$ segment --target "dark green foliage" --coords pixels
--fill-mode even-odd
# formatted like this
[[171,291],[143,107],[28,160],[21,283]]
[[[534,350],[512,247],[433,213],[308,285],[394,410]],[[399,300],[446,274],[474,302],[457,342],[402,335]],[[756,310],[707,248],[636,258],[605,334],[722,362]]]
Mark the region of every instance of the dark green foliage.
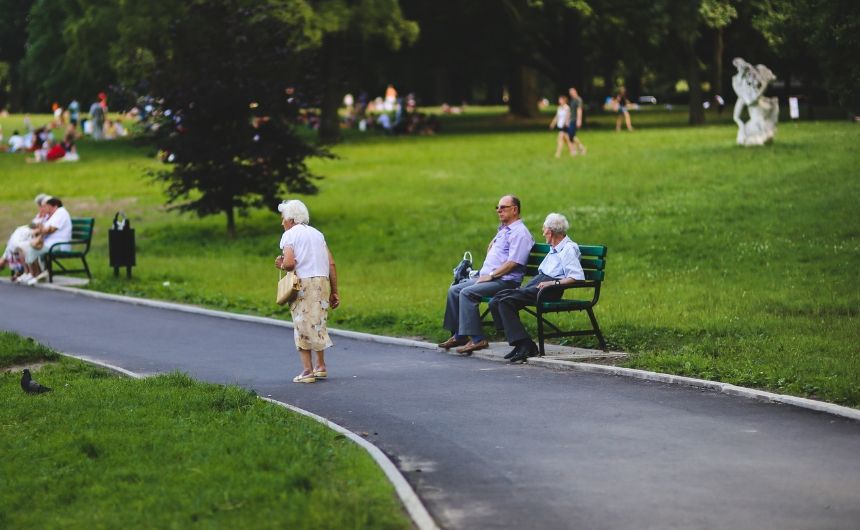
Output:
[[161,96],[163,112],[155,138],[164,159],[173,169],[154,172],[157,178],[167,183],[168,202],[181,211],[192,211],[202,216],[225,212],[229,231],[235,231],[234,211],[263,206],[273,208],[282,193],[316,193],[314,177],[305,165],[306,157],[328,155],[295,134],[283,89],[296,81],[297,33],[301,32],[302,25],[279,17],[281,5],[223,0],[215,2],[195,3],[178,12],[169,25],[170,56],[157,59],[152,81],[152,92]]
[[15,111],[20,110],[22,97],[21,68],[20,64],[25,55],[29,22],[28,15],[34,0],[0,0],[0,44],[0,110],[8,105]]

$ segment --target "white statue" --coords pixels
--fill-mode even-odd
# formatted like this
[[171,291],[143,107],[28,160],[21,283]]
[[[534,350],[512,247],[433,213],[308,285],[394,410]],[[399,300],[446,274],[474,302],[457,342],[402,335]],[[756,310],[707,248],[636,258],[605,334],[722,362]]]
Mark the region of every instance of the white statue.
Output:
[[[737,144],[746,146],[767,144],[772,141],[776,131],[779,109],[778,99],[774,97],[764,97],[763,95],[769,83],[777,78],[771,70],[761,64],[753,66],[741,58],[736,58],[732,61],[738,72],[732,79],[732,86],[738,97],[734,111],[734,120],[738,125]],[[745,106],[749,115],[749,120],[745,123],[741,120],[741,115]]]

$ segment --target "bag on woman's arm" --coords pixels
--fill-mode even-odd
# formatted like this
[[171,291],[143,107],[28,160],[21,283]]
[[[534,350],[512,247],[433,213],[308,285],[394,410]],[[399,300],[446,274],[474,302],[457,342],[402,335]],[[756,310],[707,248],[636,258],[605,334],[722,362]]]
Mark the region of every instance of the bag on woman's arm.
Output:
[[299,286],[299,281],[295,271],[281,271],[279,274],[279,280],[277,290],[277,296],[276,300],[277,304],[282,305],[286,304],[294,300],[298,294]]

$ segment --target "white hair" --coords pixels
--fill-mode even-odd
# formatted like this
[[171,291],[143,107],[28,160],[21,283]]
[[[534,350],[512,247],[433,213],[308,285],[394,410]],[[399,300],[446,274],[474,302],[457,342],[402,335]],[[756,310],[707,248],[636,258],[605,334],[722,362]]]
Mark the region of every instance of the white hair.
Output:
[[570,226],[568,221],[565,216],[557,213],[550,213],[546,218],[543,225],[545,227],[555,234],[566,235]]
[[309,224],[309,213],[307,208],[300,200],[287,200],[278,205],[278,210],[284,220],[291,220],[298,224]]
[[51,198],[51,196],[47,194],[41,193],[35,197],[34,201],[36,205],[40,206],[46,201]]

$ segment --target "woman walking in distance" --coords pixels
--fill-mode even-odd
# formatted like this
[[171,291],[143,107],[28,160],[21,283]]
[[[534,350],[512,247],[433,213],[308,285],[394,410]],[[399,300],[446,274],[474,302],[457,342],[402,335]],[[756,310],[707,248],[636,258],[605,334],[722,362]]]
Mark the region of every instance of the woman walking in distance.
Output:
[[570,141],[568,133],[568,128],[570,124],[571,114],[567,96],[561,95],[558,99],[558,108],[555,116],[549,126],[551,130],[555,127],[558,131],[557,140],[557,148],[555,154],[555,158],[560,158],[562,150],[566,145],[569,149]]
[[[324,350],[332,345],[327,330],[328,311],[338,307],[340,303],[337,287],[335,262],[322,233],[309,225],[309,213],[307,208],[300,200],[288,200],[278,206],[284,231],[280,243],[282,254],[275,259],[275,267],[294,271],[299,280],[298,296],[289,304],[294,326],[294,339],[304,370],[292,380],[297,383],[313,383],[317,380],[327,378],[327,369],[324,357]],[[312,351],[316,352],[316,367],[312,362]]]

